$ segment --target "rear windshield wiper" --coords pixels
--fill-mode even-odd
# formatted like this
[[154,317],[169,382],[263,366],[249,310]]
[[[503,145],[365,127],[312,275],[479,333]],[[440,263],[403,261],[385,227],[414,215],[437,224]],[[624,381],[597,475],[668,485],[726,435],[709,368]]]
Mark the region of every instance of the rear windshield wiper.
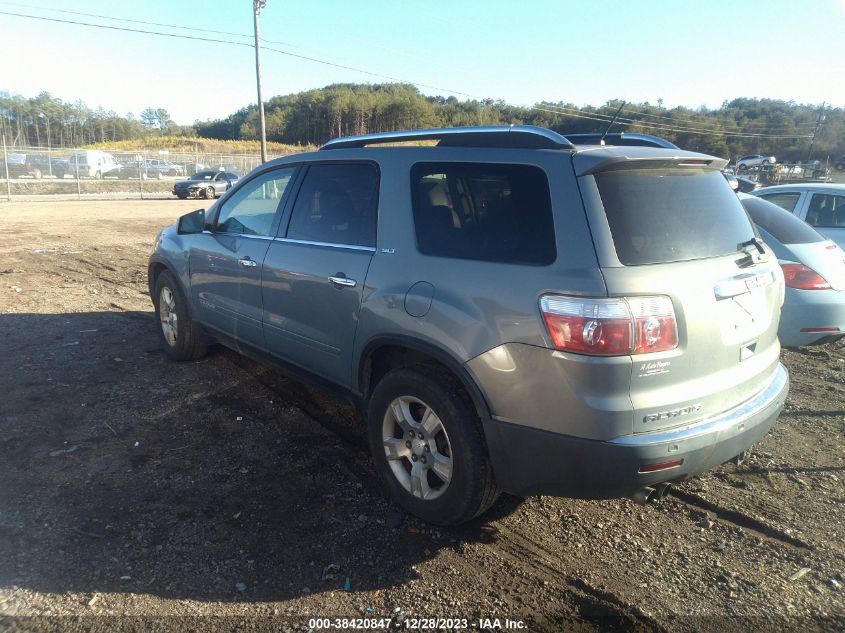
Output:
[[766,260],[766,252],[763,246],[762,240],[758,237],[754,237],[744,242],[739,243],[737,247],[737,251],[745,253],[746,256],[737,261],[737,265],[741,268],[758,263],[762,262]]

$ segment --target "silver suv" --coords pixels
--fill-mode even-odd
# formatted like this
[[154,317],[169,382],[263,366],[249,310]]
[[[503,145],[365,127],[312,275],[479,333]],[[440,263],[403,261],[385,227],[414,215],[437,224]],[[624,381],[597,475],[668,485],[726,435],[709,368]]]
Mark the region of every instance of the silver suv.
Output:
[[788,374],[779,362],[778,321],[784,290],[780,266],[762,242],[720,171],[726,161],[673,148],[576,146],[560,135],[542,128],[515,126],[414,131],[336,139],[315,152],[284,157],[258,167],[207,209],[188,214],[159,234],[149,264],[149,284],[165,352],[176,360],[196,359],[213,340],[307,377],[343,388],[365,417],[374,465],[390,496],[409,511],[435,524],[459,524],[487,510],[501,490],[518,495],[550,494],[595,498],[662,495],[667,483],[685,479],[737,456],[766,433],[785,404]]

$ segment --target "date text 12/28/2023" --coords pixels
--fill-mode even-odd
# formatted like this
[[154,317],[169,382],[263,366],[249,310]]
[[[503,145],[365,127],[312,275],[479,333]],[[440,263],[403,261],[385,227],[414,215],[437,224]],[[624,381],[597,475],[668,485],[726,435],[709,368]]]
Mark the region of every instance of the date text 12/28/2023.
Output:
[[512,620],[508,618],[480,618],[474,621],[467,618],[435,618],[431,617],[407,618],[394,622],[392,618],[322,618],[309,618],[308,627],[315,630],[327,630],[331,629],[340,630],[386,630],[392,628],[411,630],[439,630],[443,629],[454,630],[470,629],[483,630],[525,630],[528,626],[521,620]]

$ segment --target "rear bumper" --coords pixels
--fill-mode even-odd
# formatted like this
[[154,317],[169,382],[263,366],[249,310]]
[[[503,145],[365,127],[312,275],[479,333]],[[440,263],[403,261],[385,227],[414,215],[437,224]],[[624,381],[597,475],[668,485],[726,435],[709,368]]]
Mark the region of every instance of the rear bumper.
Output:
[[[789,380],[787,370],[779,362],[767,385],[754,396],[739,406],[695,424],[659,432],[621,436],[608,441],[587,440],[494,420],[488,421],[487,434],[491,457],[499,485],[506,491],[518,495],[546,494],[585,498],[612,498],[626,496],[645,486],[689,478],[729,460],[760,440],[770,429],[784,406],[788,392]],[[655,472],[639,473],[640,466],[683,458],[681,466]]]
[[[845,336],[845,291],[825,290],[799,290],[787,288],[784,304],[782,308],[778,334],[782,347],[794,347],[829,342]],[[805,328],[835,328],[839,328],[839,332],[800,332]]]

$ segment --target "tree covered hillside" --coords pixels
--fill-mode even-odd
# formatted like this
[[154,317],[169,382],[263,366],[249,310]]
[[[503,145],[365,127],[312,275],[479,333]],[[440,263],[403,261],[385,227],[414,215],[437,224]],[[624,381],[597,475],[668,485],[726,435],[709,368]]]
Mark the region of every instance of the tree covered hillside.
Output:
[[[402,84],[336,84],[322,89],[275,97],[266,102],[266,123],[268,139],[289,144],[318,144],[337,136],[413,128],[472,125],[529,124],[547,127],[563,133],[603,131],[622,102],[614,101],[598,107],[578,107],[571,103],[537,104],[533,107],[519,107],[491,99],[479,101],[424,96],[413,86]],[[746,153],[771,153],[785,160],[805,160],[820,107],[776,100],[743,98],[727,102],[717,109],[679,107],[667,109],[658,104],[626,104],[612,130],[657,134],[684,148],[733,158]],[[194,123],[199,135],[231,139],[257,139],[257,106],[248,106],[224,119]],[[827,107],[814,147],[813,157],[822,159],[845,153],[845,109]]]
[[[412,85],[392,83],[384,84],[337,84],[314,90],[271,98],[265,105],[268,140],[288,145],[315,145],[337,136],[414,128],[509,124],[533,124],[566,133],[603,131],[622,103],[615,100],[600,106],[579,107],[571,103],[542,103],[529,107],[514,106],[498,100],[459,100],[454,97],[424,96]],[[820,111],[819,106],[767,99],[738,98],[724,103],[718,108],[663,107],[660,99],[655,103],[625,104],[612,130],[657,134],[684,148],[732,158],[751,153],[773,154],[785,161],[805,160]],[[257,106],[250,105],[222,119],[176,125],[165,109],[148,107],[137,116],[90,108],[81,102],[67,103],[44,92],[32,98],[0,92],[0,128],[9,146],[46,145],[65,147],[116,141],[140,145],[164,137],[193,137],[237,141],[257,140]],[[822,161],[845,154],[845,108],[826,106],[811,156]]]

